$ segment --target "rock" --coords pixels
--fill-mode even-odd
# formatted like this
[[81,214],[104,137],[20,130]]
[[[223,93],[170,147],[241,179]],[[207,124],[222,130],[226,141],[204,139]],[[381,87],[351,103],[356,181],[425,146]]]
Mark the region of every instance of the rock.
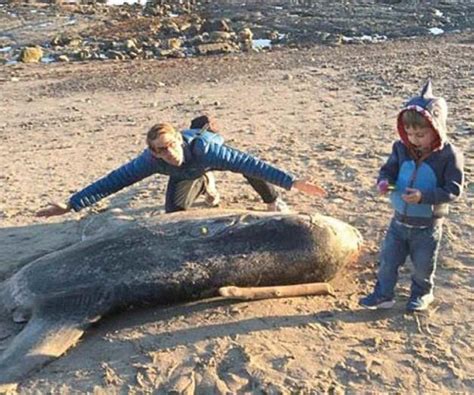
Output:
[[52,46],[64,46],[65,44],[63,42],[63,36],[61,35],[56,35],[50,42]]
[[146,59],[152,59],[154,56],[154,52],[150,50],[145,50],[143,54],[143,58]]
[[126,57],[122,52],[114,50],[110,50],[105,53],[107,58],[117,60],[122,60],[126,59]]
[[76,53],[77,58],[80,60],[86,60],[91,59],[92,56],[90,51],[87,49],[82,49]]
[[180,29],[176,23],[172,21],[167,21],[167,22],[163,24],[162,30],[167,34],[177,34],[177,35],[181,34],[181,30]]
[[107,40],[100,43],[99,46],[101,50],[107,52],[105,51],[116,49],[120,47],[119,43],[118,43],[115,41],[111,40]]
[[273,42],[278,42],[280,39],[280,35],[278,31],[274,30],[267,33],[267,39],[271,40]]
[[69,47],[80,47],[82,43],[82,40],[78,38],[75,38],[71,40],[68,44]]
[[201,30],[202,25],[198,23],[193,23],[190,27],[185,30],[184,32],[188,35],[194,36],[198,34]]
[[137,49],[137,45],[136,40],[132,39],[129,39],[124,42],[125,49],[126,48],[128,50],[135,50]]
[[225,20],[221,19],[219,20],[207,20],[202,24],[201,28],[201,32],[206,32],[211,33],[209,32],[217,31],[230,32],[231,30],[229,26]]
[[80,36],[76,35],[64,34],[58,34],[50,42],[52,46],[61,46],[59,47],[66,46],[77,47],[81,45],[82,44],[82,40]]
[[43,51],[40,47],[36,46],[37,47],[29,47],[23,48],[21,52],[18,60],[24,63],[36,63],[40,61],[43,55]]
[[185,32],[191,28],[192,26],[193,25],[189,22],[186,22],[182,23],[179,27],[179,28],[181,32]]
[[185,54],[179,49],[162,49],[158,51],[157,52],[157,56],[163,57],[167,57],[180,58],[185,57]]
[[253,48],[253,42],[252,40],[249,40],[241,42],[240,46],[241,46],[242,51],[246,51],[247,52],[252,50]]
[[232,43],[226,42],[224,43],[215,43],[203,44],[196,46],[196,50],[197,54],[201,55],[216,54],[229,53],[238,52],[238,48]]
[[190,46],[194,46],[199,45],[205,43],[205,40],[203,36],[201,35],[196,35],[187,41]]
[[230,41],[232,38],[232,34],[228,32],[218,31],[214,31],[209,34],[209,41],[214,42],[223,42]]
[[57,57],[57,61],[64,62],[69,62],[70,60],[67,55],[62,54]]
[[253,33],[249,27],[242,29],[239,33],[239,38],[241,42],[251,41],[253,38]]
[[181,48],[183,42],[181,39],[177,38],[170,38],[172,39],[168,39],[166,45],[168,49],[172,50]]
[[343,42],[343,35],[339,34],[330,34],[325,37],[324,42],[332,46],[337,46],[342,44]]

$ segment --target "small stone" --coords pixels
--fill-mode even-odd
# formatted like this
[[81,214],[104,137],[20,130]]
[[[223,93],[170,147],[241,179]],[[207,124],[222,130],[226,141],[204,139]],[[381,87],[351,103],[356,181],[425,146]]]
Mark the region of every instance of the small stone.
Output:
[[242,42],[251,41],[253,38],[253,33],[250,28],[245,28],[239,32],[239,37],[241,41]]
[[68,62],[70,61],[67,55],[59,55],[57,58],[58,61],[63,62]]
[[234,44],[229,42],[224,42],[226,43],[214,43],[204,44],[196,46],[196,53],[200,55],[218,54],[225,53],[229,53],[236,52],[238,49]]
[[219,31],[227,32],[231,31],[231,30],[228,24],[225,20],[221,19],[222,20],[212,20],[214,21],[207,20],[202,24],[201,29],[202,32],[206,32]]
[[223,42],[231,40],[232,36],[231,33],[227,32],[218,31],[214,31],[209,34],[209,40],[212,42]]
[[137,48],[136,43],[134,39],[129,39],[125,41],[125,48],[128,50],[136,50]]
[[37,46],[35,47],[27,47],[23,48],[21,52],[18,60],[24,63],[36,63],[40,61],[40,60],[43,56],[43,52],[41,48]]
[[178,49],[182,47],[183,42],[181,39],[177,38],[172,38],[167,41],[167,48],[170,49]]
[[125,59],[125,55],[119,51],[114,50],[110,50],[106,52],[106,54],[107,58],[112,59],[119,60],[123,60]]
[[267,33],[267,38],[271,40],[273,42],[279,41],[280,37],[279,32],[275,30]]

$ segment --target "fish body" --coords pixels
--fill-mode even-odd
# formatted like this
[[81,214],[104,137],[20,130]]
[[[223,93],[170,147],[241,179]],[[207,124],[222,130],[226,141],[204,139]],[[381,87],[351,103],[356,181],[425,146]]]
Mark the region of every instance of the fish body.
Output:
[[263,213],[242,211],[198,210],[153,217],[124,224],[106,233],[37,259],[25,266],[0,286],[0,302],[5,313],[26,318],[28,322],[24,328],[13,340],[0,357],[0,386],[13,386],[48,362],[58,357],[77,342],[89,325],[109,313],[125,309],[130,306],[170,304],[216,296],[220,287],[232,285],[243,287],[295,284],[330,280],[343,267],[356,259],[362,242],[359,232],[351,226],[334,218],[319,215]]

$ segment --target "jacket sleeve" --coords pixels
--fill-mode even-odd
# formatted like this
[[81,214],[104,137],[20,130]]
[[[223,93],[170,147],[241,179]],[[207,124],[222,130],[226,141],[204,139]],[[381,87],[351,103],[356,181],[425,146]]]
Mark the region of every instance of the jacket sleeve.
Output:
[[296,178],[295,176],[273,166],[253,156],[223,144],[207,143],[201,140],[195,142],[193,150],[195,155],[200,158],[201,163],[205,166],[217,170],[227,170],[263,180],[286,189],[290,190]]
[[100,179],[96,181],[80,191],[71,196],[69,203],[73,210],[78,211],[84,208],[92,205],[103,198],[116,192],[147,177],[156,172],[153,163],[153,158],[147,149],[142,154]]
[[385,164],[381,167],[377,181],[377,183],[383,180],[387,180],[391,184],[395,184],[398,176],[399,168],[399,160],[398,156],[397,147],[398,142],[395,142],[392,147],[392,151],[390,155]]
[[421,190],[422,198],[420,203],[425,204],[437,205],[438,204],[451,202],[457,199],[461,196],[464,182],[464,159],[462,153],[454,151],[450,159],[447,163],[443,175],[443,185],[431,190]]

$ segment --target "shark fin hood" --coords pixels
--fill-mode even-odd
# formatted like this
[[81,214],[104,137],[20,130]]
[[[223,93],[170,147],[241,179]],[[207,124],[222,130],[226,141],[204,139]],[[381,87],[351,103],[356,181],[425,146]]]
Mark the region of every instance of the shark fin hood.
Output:
[[422,89],[419,95],[411,98],[405,105],[398,116],[397,127],[400,137],[404,144],[410,147],[411,145],[409,142],[402,119],[402,115],[405,111],[412,110],[416,111],[425,117],[436,132],[439,138],[435,142],[432,150],[436,150],[442,147],[447,138],[447,115],[448,111],[447,104],[444,98],[434,96],[433,93],[431,80],[428,80]]

